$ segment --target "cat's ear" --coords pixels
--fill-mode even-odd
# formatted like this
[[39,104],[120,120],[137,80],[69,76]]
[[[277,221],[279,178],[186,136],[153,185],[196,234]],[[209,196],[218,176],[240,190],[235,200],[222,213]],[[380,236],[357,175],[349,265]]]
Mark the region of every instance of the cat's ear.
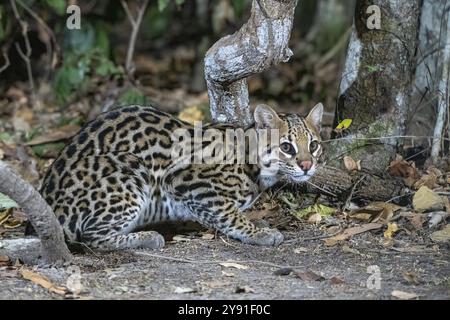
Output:
[[319,103],[312,109],[306,118],[307,121],[314,126],[320,130],[321,129],[324,107],[322,103]]
[[272,129],[279,128],[280,124],[282,121],[277,114],[272,108],[267,105],[261,104],[256,107],[254,113],[254,119],[256,124],[258,128],[263,128]]

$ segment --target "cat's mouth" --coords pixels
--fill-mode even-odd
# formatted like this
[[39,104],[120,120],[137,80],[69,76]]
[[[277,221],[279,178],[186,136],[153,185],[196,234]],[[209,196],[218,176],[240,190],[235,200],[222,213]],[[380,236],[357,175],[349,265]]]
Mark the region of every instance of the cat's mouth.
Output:
[[308,181],[315,173],[316,169],[314,168],[312,168],[312,169],[306,172],[306,173],[304,172],[289,176],[290,180],[291,180],[295,183],[300,183]]

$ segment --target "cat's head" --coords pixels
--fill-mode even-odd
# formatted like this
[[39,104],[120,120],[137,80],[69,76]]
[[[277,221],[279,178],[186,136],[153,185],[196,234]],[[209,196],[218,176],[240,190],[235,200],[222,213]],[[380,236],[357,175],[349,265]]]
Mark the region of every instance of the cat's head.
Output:
[[260,164],[263,175],[275,175],[284,180],[288,180],[294,182],[304,182],[311,178],[317,169],[319,158],[322,154],[322,150],[320,132],[324,106],[320,103],[315,106],[305,118],[295,114],[277,114],[273,109],[266,105],[261,105],[257,106],[254,112],[254,117],[257,130],[263,129],[270,130],[274,129],[278,131],[278,136],[277,141],[270,141],[270,147],[266,151],[265,155],[261,157]]

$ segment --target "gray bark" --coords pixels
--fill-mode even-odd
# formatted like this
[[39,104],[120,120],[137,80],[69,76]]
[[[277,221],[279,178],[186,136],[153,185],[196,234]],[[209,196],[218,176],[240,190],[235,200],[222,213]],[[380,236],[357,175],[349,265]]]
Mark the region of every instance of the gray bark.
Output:
[[219,122],[225,122],[246,125],[252,122],[252,117],[249,105],[249,98],[246,78],[253,74],[259,73],[281,62],[287,62],[293,54],[288,46],[297,0],[253,0],[250,18],[235,34],[222,38],[209,49],[205,57],[205,75],[210,101],[210,108],[213,119]]
[[42,245],[40,240],[36,238],[21,238],[19,239],[12,239],[0,240],[0,255],[5,255],[9,257],[12,261],[19,259],[26,264],[35,264],[44,253],[42,250]]
[[46,262],[53,263],[59,261],[70,261],[72,257],[65,243],[62,229],[52,210],[39,193],[33,187],[7,166],[4,162],[0,161],[0,192],[15,200],[28,216],[29,220],[37,233],[42,243],[43,258]]
[[[449,21],[450,0],[423,0],[422,11],[420,21],[418,56],[417,67],[415,75],[412,97],[412,104],[409,130],[408,135],[425,136],[437,135],[438,137],[433,144],[433,149],[432,156],[435,160],[439,154],[440,148],[442,141],[439,139],[442,135],[442,127],[445,120],[445,109],[448,108],[446,96],[447,96],[447,73],[444,67],[448,67],[449,62],[445,55],[445,50],[448,49],[450,33]],[[424,145],[428,145],[430,139],[415,139],[414,142]],[[437,121],[438,129],[432,125]]]
[[[384,171],[402,140],[397,138],[373,140],[372,138],[401,136],[405,134],[405,125],[410,103],[411,84],[415,67],[415,52],[417,47],[420,7],[420,1],[382,0],[371,1],[367,0],[357,0],[354,23],[340,89],[340,95],[336,112],[336,124],[346,118],[352,119],[353,123],[345,140],[338,140],[331,143],[328,152],[332,156],[349,154],[356,160],[362,160],[362,166],[377,171]],[[381,10],[381,30],[370,30],[367,26],[368,17],[367,8],[372,5],[377,5]]]

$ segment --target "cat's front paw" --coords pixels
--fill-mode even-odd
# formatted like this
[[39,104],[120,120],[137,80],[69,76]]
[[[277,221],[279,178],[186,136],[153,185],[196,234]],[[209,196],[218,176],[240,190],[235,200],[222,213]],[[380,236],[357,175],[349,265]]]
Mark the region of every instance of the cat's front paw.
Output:
[[250,237],[245,238],[243,242],[248,244],[264,246],[276,246],[280,245],[283,241],[284,237],[281,232],[276,229],[264,228],[260,229],[259,228],[256,232],[249,236]]

